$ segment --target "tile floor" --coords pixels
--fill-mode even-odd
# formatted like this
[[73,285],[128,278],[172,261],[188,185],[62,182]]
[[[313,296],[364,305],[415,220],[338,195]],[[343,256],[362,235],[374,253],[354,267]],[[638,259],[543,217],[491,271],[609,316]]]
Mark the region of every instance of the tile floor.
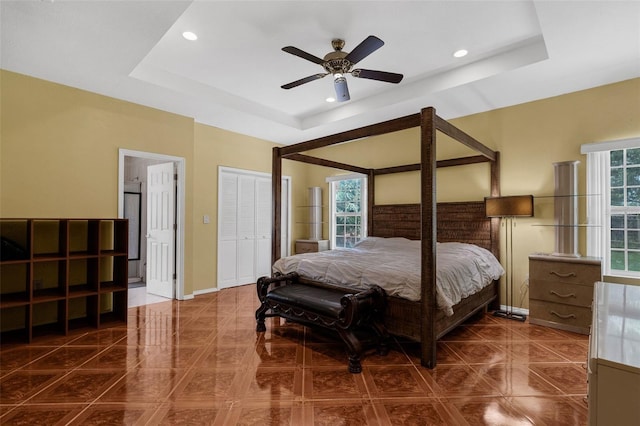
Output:
[[49,338],[29,344],[3,346],[1,352],[0,424],[7,425],[65,424],[90,425],[150,424],[219,425],[508,425],[585,425],[587,420],[585,363],[588,337],[485,315],[455,330],[438,343],[439,365],[431,371],[419,365],[417,344],[396,341],[386,358],[369,352],[364,358],[362,374],[348,374],[343,346],[326,336],[289,322],[274,326],[274,320],[267,320],[267,333],[256,334],[254,312],[258,304],[253,285],[227,289],[186,301],[170,301],[130,308],[127,326]]
[[169,301],[172,300],[167,298],[147,293],[147,289],[146,286],[132,287],[130,286],[128,290],[128,306],[129,308]]

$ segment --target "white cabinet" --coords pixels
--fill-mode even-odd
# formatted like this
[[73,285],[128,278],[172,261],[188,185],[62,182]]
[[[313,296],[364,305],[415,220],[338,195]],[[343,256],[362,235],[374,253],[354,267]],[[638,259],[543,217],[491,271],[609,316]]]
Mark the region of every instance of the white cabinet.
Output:
[[271,178],[254,172],[232,169],[220,168],[219,172],[218,223],[218,287],[222,288],[255,282],[260,276],[270,275],[271,263]]
[[621,426],[632,425],[640,425],[640,286],[627,285],[599,282],[595,284],[592,332],[591,330],[588,363],[588,384],[589,424],[606,426],[611,425]]

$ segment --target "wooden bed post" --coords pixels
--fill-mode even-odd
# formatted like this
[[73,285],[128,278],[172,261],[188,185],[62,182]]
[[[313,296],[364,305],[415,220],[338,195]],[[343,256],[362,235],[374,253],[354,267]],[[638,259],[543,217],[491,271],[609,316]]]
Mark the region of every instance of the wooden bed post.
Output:
[[421,364],[428,368],[434,368],[436,364],[436,246],[437,241],[436,214],[436,128],[435,124],[436,116],[435,109],[430,107],[421,110],[421,292],[422,296],[421,303]]
[[375,235],[374,225],[373,218],[373,209],[375,198],[375,172],[373,168],[368,172],[367,185],[367,231],[368,235]]
[[[500,152],[495,152],[495,161],[491,162],[491,196],[493,197],[500,196],[501,193],[500,188]],[[499,242],[500,238],[500,218],[495,217],[491,219],[491,251],[497,259],[500,259],[500,246]]]
[[[491,167],[490,171],[491,175],[491,197],[501,196],[500,183],[500,152],[495,152],[495,160],[491,163]],[[500,230],[501,220],[498,216],[491,218],[491,251],[496,258],[500,260]],[[500,297],[501,291],[498,290],[498,295],[493,302],[488,305],[489,310],[500,310]],[[498,279],[498,289],[501,288]]]
[[271,264],[273,265],[281,256],[281,232],[282,214],[281,210],[282,206],[282,202],[281,198],[282,192],[282,158],[279,147],[274,147],[272,155],[272,225],[272,249]]

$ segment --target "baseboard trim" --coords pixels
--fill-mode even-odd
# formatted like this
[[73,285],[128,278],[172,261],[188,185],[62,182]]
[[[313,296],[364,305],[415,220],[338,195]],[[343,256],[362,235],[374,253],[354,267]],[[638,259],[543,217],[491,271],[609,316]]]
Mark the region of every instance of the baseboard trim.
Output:
[[196,290],[193,291],[193,295],[198,296],[196,295],[200,295],[217,292],[219,291],[219,289],[215,287],[211,287],[206,289]]

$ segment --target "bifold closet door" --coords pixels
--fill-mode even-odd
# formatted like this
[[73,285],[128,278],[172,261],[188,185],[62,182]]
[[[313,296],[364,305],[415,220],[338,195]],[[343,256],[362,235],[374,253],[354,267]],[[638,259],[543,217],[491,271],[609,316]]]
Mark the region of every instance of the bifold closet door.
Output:
[[237,264],[238,270],[237,284],[247,284],[255,281],[256,245],[256,178],[251,176],[241,176],[238,177],[238,246]]
[[238,250],[237,245],[238,207],[238,175],[230,173],[220,172],[219,177],[218,216],[219,220],[218,229],[218,287],[221,288],[232,286],[237,284],[237,254]]
[[219,196],[218,287],[222,288],[253,283],[261,276],[270,275],[271,263],[271,178],[257,175],[246,172],[230,170],[219,171]]
[[256,181],[256,245],[256,264],[255,277],[256,281],[260,276],[267,276],[271,275],[271,248],[272,226],[272,219],[271,214],[272,208],[271,179],[263,178],[257,178]]

